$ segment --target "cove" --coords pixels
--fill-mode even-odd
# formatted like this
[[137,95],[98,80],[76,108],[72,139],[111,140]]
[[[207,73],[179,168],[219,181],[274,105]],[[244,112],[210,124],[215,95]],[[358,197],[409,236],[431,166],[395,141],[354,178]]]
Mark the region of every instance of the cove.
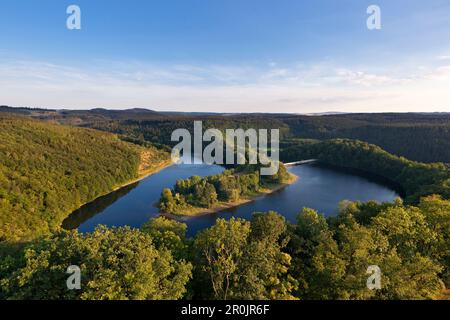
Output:
[[[193,236],[199,231],[214,224],[217,218],[227,218],[235,217],[250,219],[253,212],[262,212],[273,210],[285,216],[288,221],[294,222],[299,212],[305,207],[313,208],[327,216],[337,214],[339,202],[343,200],[362,201],[375,200],[381,202],[390,202],[399,196],[391,187],[363,176],[354,174],[318,164],[308,164],[299,166],[290,167],[289,171],[300,178],[294,183],[283,189],[233,209],[229,209],[213,214],[195,217],[180,217],[176,219],[188,225],[188,235]],[[65,229],[77,229],[81,232],[89,232],[94,230],[97,225],[139,227],[148,220],[159,215],[159,210],[154,206],[158,200],[163,189],[174,185],[177,179],[184,179],[194,175],[205,176],[223,172],[223,167],[203,164],[191,165],[182,164],[169,167],[134,184],[113,192],[86,205],[71,214],[62,224]]]

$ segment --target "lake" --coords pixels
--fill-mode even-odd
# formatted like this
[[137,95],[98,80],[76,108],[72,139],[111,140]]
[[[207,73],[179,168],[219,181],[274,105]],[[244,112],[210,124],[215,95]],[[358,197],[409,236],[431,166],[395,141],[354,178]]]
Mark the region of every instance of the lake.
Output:
[[[250,219],[253,212],[276,211],[286,217],[289,221],[294,222],[299,212],[305,207],[313,208],[327,216],[337,214],[339,202],[343,200],[361,201],[376,200],[380,202],[391,202],[400,195],[387,185],[368,178],[317,164],[309,164],[289,168],[290,172],[300,177],[296,182],[279,191],[233,209],[228,209],[218,213],[196,217],[184,217],[177,219],[188,225],[188,234],[193,235],[200,230],[212,226],[217,218],[226,218],[237,217]],[[167,187],[172,188],[177,179],[184,179],[194,175],[205,176],[221,173],[224,169],[217,165],[174,165],[142,180],[98,199],[84,206],[70,215],[62,224],[65,229],[77,229],[81,232],[93,231],[97,225],[139,227],[148,220],[159,215],[159,210],[155,206],[163,189]]]

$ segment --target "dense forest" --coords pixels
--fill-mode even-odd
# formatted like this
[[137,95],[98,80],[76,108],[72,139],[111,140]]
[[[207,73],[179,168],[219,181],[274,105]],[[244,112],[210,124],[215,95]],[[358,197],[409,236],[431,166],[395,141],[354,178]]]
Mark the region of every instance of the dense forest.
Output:
[[[295,224],[286,223],[284,217],[274,212],[255,213],[251,221],[231,218],[231,220],[218,219],[215,225],[198,233],[194,238],[186,238],[186,225],[163,217],[152,219],[140,229],[98,227],[94,233],[79,234],[75,231],[61,231],[17,249],[0,247],[0,289],[0,299],[277,299],[438,299],[445,284],[449,285],[450,203],[437,196],[422,198],[418,206],[407,206],[400,200],[390,204],[343,202],[338,216],[327,219],[312,209],[304,209],[299,215]],[[69,291],[66,287],[67,265],[79,265],[82,273],[82,289]],[[382,286],[380,290],[369,290],[366,285],[369,265],[378,265],[382,273]]]
[[286,116],[281,119],[291,130],[292,137],[323,140],[341,138],[361,140],[376,145],[393,154],[421,162],[450,162],[450,113],[422,114],[407,113],[405,114],[391,113],[383,114],[345,114],[307,117],[303,116]]
[[[118,136],[89,129],[76,128],[50,124],[23,117],[0,113],[0,193],[0,240],[25,240],[57,230],[63,221],[73,210],[90,201],[137,177],[140,170],[148,170],[156,162],[162,162],[161,152],[121,141]],[[141,154],[147,160],[143,168],[141,161]]]
[[160,144],[171,145],[170,138],[172,131],[178,128],[191,128],[195,120],[202,120],[205,128],[253,128],[280,129],[282,140],[294,138],[326,140],[340,138],[361,140],[378,146],[395,155],[405,157],[411,160],[428,163],[437,162],[450,162],[450,113],[391,113],[369,114],[302,115],[288,114],[212,114],[159,112],[143,109],[115,110],[97,109],[80,111],[72,110],[53,110],[17,108],[2,106],[0,112],[14,112],[38,119],[65,124],[83,126],[116,133],[123,135],[138,141],[149,141]]
[[221,174],[205,177],[194,176],[187,179],[183,179],[177,180],[173,190],[168,188],[163,190],[158,206],[162,212],[179,215],[195,213],[195,209],[200,208],[208,209],[213,207],[220,203],[231,203],[254,196],[259,194],[262,189],[275,187],[288,182],[291,177],[283,164],[279,164],[279,170],[275,175],[267,176],[260,176],[259,171],[259,167],[255,165],[240,165],[233,169],[226,170]]
[[369,144],[364,142],[344,139],[337,139],[326,141],[302,140],[292,141],[288,144],[284,145],[280,153],[282,161],[286,162],[312,158],[320,160],[323,163],[344,168],[356,169],[368,173],[383,177],[399,185],[402,189],[407,203],[417,203],[421,197],[436,194],[442,195],[446,199],[450,199],[450,165],[445,163],[439,163],[427,164],[411,161],[405,158],[392,155],[377,146]]
[[170,145],[170,138],[172,131],[178,128],[192,129],[194,120],[202,120],[205,129],[210,128],[216,128],[220,130],[227,128],[272,128],[279,129],[282,141],[295,138],[327,140],[337,138],[355,139],[378,145],[390,153],[420,162],[450,162],[450,115],[438,115],[434,116],[418,115],[383,114],[377,115],[355,115],[316,116],[245,115],[221,116],[199,116],[159,118],[152,120],[138,120],[134,119],[120,120],[108,120],[88,122],[85,126],[101,130],[110,131],[137,139]]
[[[102,109],[87,111],[62,111],[18,108],[14,113],[0,113],[0,292],[0,299],[340,299],[437,299],[450,284],[450,168],[448,154],[448,123],[448,115],[343,115],[316,117],[289,115],[272,115],[269,120],[263,115],[208,115],[168,114],[139,109],[115,112]],[[326,218],[315,210],[306,208],[299,212],[296,223],[288,223],[280,212],[255,213],[250,221],[238,219],[218,219],[214,225],[191,238],[186,237],[187,225],[162,217],[150,220],[139,229],[98,227],[92,234],[61,230],[60,224],[68,214],[81,205],[137,177],[139,173],[165,162],[167,154],[153,144],[167,151],[171,130],[192,124],[194,119],[206,119],[205,127],[282,128],[281,160],[286,162],[314,158],[325,164],[373,174],[392,181],[402,189],[404,200],[381,204],[371,201],[365,203],[342,201],[338,216]],[[282,182],[287,176],[282,165],[278,176],[262,179],[252,167],[229,168],[223,174],[202,178],[196,177],[178,181],[174,187],[163,191],[161,204],[168,211],[176,212],[179,204],[208,208],[218,201],[228,201],[247,196],[268,184]],[[66,290],[67,267],[71,265],[79,265],[82,275],[82,290]],[[369,265],[378,265],[382,273],[381,290],[369,290],[366,285]],[[357,138],[367,127],[367,141],[376,136],[379,144],[390,143],[395,155],[366,142],[334,137]],[[403,158],[409,151],[413,160],[436,161],[440,163],[423,163]],[[431,134],[420,137],[420,126]],[[6,107],[0,107],[0,111],[12,111]],[[89,129],[96,128],[116,134]]]

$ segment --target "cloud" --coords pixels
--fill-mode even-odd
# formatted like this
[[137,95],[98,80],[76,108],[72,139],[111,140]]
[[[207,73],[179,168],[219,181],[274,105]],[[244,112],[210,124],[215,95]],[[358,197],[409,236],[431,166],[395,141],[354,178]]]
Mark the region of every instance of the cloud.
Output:
[[439,80],[441,81],[450,80],[450,66],[441,66],[436,68],[426,75],[426,79],[433,80]]
[[368,73],[361,71],[356,71],[345,69],[338,70],[336,75],[338,79],[353,84],[365,86],[375,86],[395,83],[401,81],[397,79],[394,79],[388,76]]
[[440,55],[442,56],[438,56],[437,59],[443,61],[450,60],[450,55]]
[[375,70],[337,66],[327,63],[310,65],[298,64],[284,67],[274,62],[266,66],[250,65],[153,65],[136,62],[120,62],[106,61],[95,63],[93,67],[73,66],[33,61],[5,61],[0,64],[0,104],[60,108],[89,108],[98,107],[117,108],[146,107],[160,110],[238,112],[291,112],[304,113],[334,110],[356,112],[405,111],[450,111],[450,98],[447,92],[450,85],[450,66],[409,70],[395,73],[391,70]]

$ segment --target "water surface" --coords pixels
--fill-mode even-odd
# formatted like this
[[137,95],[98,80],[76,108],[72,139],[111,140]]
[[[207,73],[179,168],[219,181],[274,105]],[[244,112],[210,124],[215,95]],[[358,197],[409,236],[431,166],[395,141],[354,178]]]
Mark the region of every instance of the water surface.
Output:
[[[327,216],[337,214],[339,202],[343,200],[361,201],[376,200],[380,202],[392,202],[399,194],[386,185],[374,181],[367,178],[316,164],[309,164],[289,168],[290,172],[299,176],[297,182],[279,191],[249,203],[233,209],[228,209],[218,213],[196,217],[185,217],[178,219],[188,224],[188,234],[193,235],[198,231],[214,224],[217,218],[229,218],[233,216],[242,218],[250,219],[253,212],[276,211],[285,216],[289,221],[294,222],[297,215],[305,207],[313,208]],[[101,224],[109,226],[125,226],[139,227],[150,218],[158,216],[158,209],[154,206],[160,196],[162,189],[166,187],[173,187],[177,179],[185,178],[195,175],[204,176],[216,174],[222,172],[223,168],[218,166],[198,165],[177,165],[167,168],[139,182],[100,198],[73,213],[62,225],[69,229],[78,228],[82,233],[94,230],[96,225]]]

